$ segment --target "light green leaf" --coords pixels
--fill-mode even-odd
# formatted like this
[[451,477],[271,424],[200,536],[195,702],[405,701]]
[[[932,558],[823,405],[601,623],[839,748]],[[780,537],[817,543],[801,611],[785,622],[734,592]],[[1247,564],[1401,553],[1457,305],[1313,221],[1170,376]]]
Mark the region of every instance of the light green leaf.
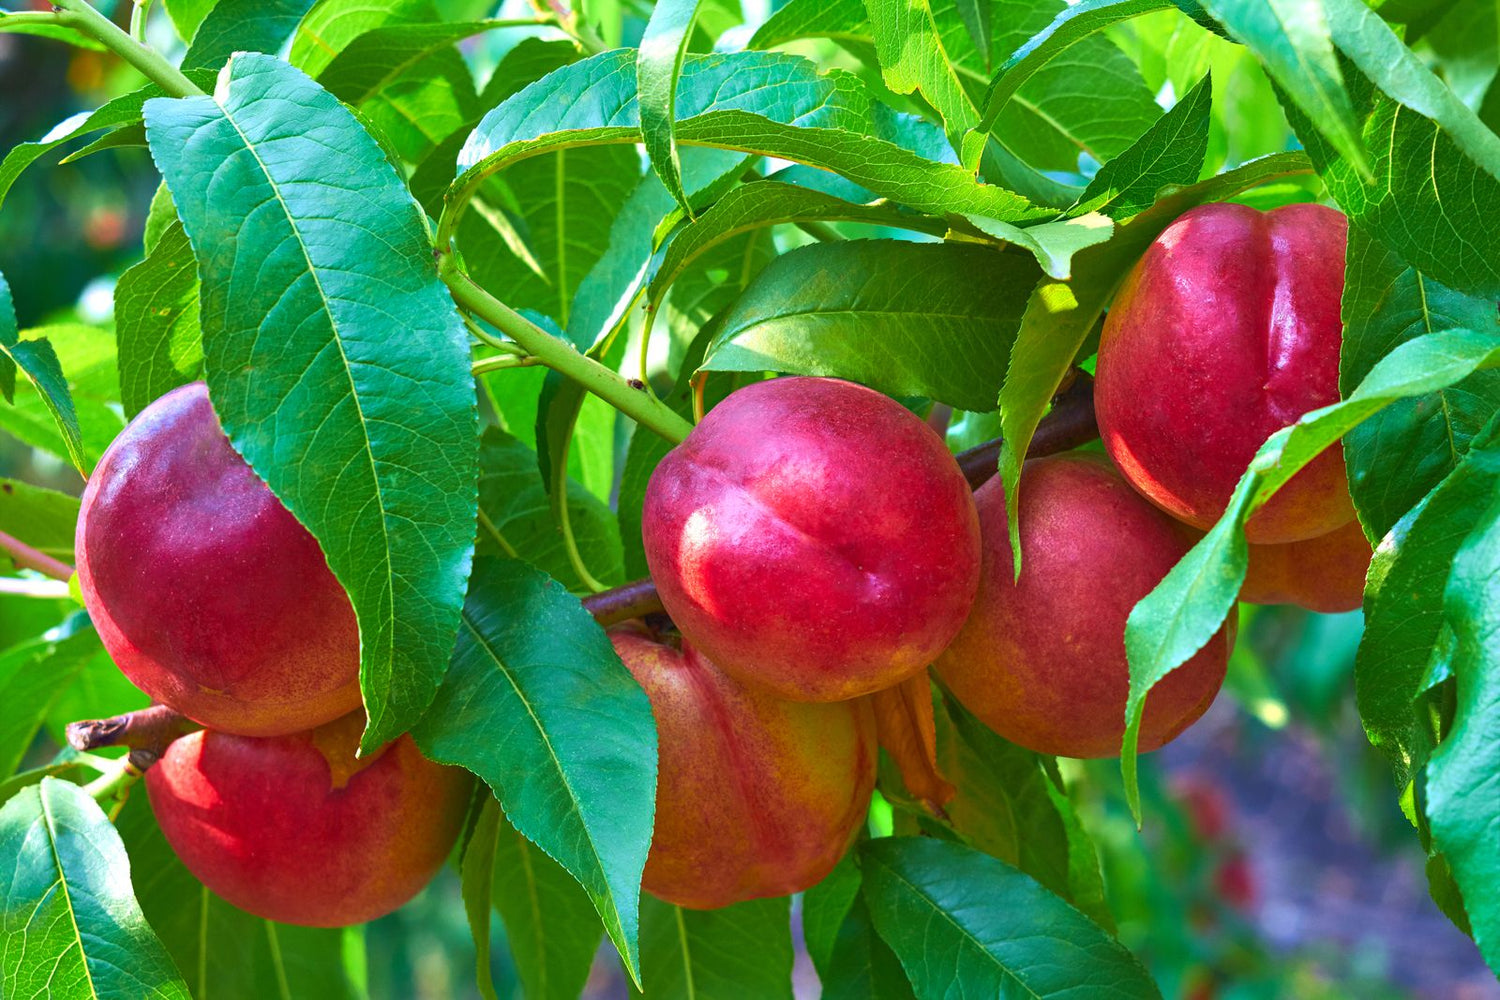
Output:
[[477,425],[467,334],[433,266],[432,250],[419,209],[378,146],[339,102],[289,65],[265,55],[248,54],[230,60],[214,96],[152,101],[146,107],[148,137],[200,263],[202,323],[209,389],[217,413],[236,448],[316,537],[354,605],[361,631],[361,686],[369,721],[363,740],[367,750],[406,730],[428,704],[447,666],[473,550]]
[[118,834],[93,799],[75,784],[49,777],[13,796],[0,810],[0,855],[9,860],[0,869],[0,896],[7,900],[0,922],[7,945],[0,955],[0,984],[6,997],[130,998],[188,1000],[188,990],[145,920],[131,890],[129,862]]
[[[36,397],[51,415],[69,460],[85,477],[92,464],[85,451],[78,415],[70,389],[53,345],[46,337],[35,334],[23,340],[18,331],[9,286],[0,274],[0,394],[8,404],[16,404],[16,371],[25,374],[34,387]],[[9,419],[0,418],[0,427],[9,424]],[[6,418],[14,418],[17,414],[8,414]]]
[[1334,51],[1322,0],[1267,0],[1263,3],[1238,3],[1233,0],[1199,0],[1205,10],[1227,30],[1228,34],[1254,52],[1268,72],[1336,148],[1344,161],[1352,165],[1366,184],[1372,180],[1370,162]]
[[1092,1000],[1159,998],[1160,994],[1144,967],[1103,929],[1023,873],[994,858],[956,843],[927,838],[882,838],[860,848],[864,878],[863,896],[879,933],[901,961],[918,997],[969,995],[992,997],[1063,998],[1088,997]]
[[1072,261],[1075,254],[1084,249],[1104,243],[1113,235],[1114,227],[1110,219],[1097,213],[1089,213],[1074,218],[1025,227],[1021,227],[975,215],[966,216],[969,222],[989,235],[1027,250],[1035,256],[1048,277],[1058,280],[1067,280],[1071,275]]
[[894,92],[902,94],[920,93],[942,118],[951,146],[962,153],[963,162],[976,162],[984,140],[983,133],[977,133],[968,141],[974,144],[973,150],[964,150],[965,136],[978,123],[979,115],[964,87],[953,55],[945,49],[940,22],[931,0],[865,0],[883,80]]
[[451,669],[429,712],[412,732],[423,752],[436,761],[464,766],[487,781],[515,827],[568,870],[584,887],[633,976],[639,982],[638,914],[640,883],[653,826],[656,773],[656,731],[648,700],[616,655],[607,636],[578,601],[553,580],[516,560],[478,560]]
[[88,661],[101,650],[100,642],[85,613],[77,612],[41,637],[0,652],[0,703],[9,707],[0,720],[0,779],[14,774],[52,707],[75,679]]
[[1136,746],[1145,698],[1154,685],[1197,652],[1218,629],[1233,606],[1244,577],[1247,560],[1243,523],[1299,470],[1348,431],[1395,400],[1430,393],[1451,384],[1477,370],[1500,364],[1500,335],[1454,330],[1428,334],[1404,343],[1375,366],[1357,388],[1341,402],[1313,411],[1267,438],[1245,472],[1219,521],[1133,610],[1128,620],[1125,639],[1131,677],[1121,764],[1131,809],[1139,816]]
[[668,193],[691,215],[692,209],[683,186],[676,140],[674,134],[678,82],[700,0],[660,0],[654,6],[638,47],[636,66],[639,113],[643,143],[655,173]]
[[196,261],[183,226],[174,220],[142,261],[121,274],[114,297],[121,398],[126,414],[133,418],[140,410],[164,393],[202,377],[203,348],[199,317],[199,285]]
[[218,69],[236,52],[276,53],[312,5],[313,0],[218,0],[201,21],[182,60],[182,69]]
[[25,540],[31,546],[62,561],[72,562],[75,528],[80,506],[78,498],[58,491],[37,487],[15,479],[0,478],[0,531]]
[[727,315],[706,353],[702,369],[721,371],[771,371],[849,378],[893,395],[925,396],[971,409],[981,408],[995,396],[1020,317],[1024,293],[1037,279],[1031,259],[971,245],[914,243],[893,240],[862,240],[807,246],[780,256],[755,278]]

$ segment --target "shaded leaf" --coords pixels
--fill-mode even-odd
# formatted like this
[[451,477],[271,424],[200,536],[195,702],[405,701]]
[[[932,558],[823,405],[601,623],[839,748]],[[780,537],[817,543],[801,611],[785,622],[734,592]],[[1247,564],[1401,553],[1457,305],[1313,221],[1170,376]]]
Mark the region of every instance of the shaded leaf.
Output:
[[174,221],[162,234],[143,260],[121,274],[114,297],[121,398],[127,416],[134,417],[141,409],[170,390],[201,378],[203,348],[199,317],[199,284],[193,251],[181,223]]
[[80,504],[79,498],[58,491],[37,487],[15,479],[0,478],[0,531],[25,540],[32,547],[65,562],[72,562],[75,530]]
[[791,1000],[793,950],[790,932],[790,908],[788,898],[754,900],[715,910],[687,910],[645,895],[642,900],[642,967],[647,998],[665,1000]]
[[100,641],[85,613],[77,612],[41,637],[0,652],[0,703],[10,707],[0,718],[0,779],[15,773],[48,713],[90,659],[101,651]]
[[276,53],[292,33],[304,15],[313,4],[313,0],[217,0],[198,25],[182,61],[182,69],[217,69],[227,62],[233,52]]
[[691,208],[682,181],[678,152],[674,131],[678,80],[699,7],[699,0],[659,0],[653,7],[639,45],[636,60],[636,75],[642,139],[654,172],[667,192],[688,212]]

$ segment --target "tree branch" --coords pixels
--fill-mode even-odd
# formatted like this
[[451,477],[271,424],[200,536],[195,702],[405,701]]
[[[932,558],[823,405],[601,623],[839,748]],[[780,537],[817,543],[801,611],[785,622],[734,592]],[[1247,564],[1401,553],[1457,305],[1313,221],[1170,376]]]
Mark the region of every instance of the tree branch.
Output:
[[73,722],[66,727],[67,742],[78,751],[91,751],[107,747],[124,746],[131,750],[130,759],[142,771],[160,757],[174,740],[202,727],[165,705],[156,704],[144,709],[105,719]]
[[52,578],[67,583],[73,574],[73,567],[38,550],[3,532],[0,532],[0,549],[10,554],[16,565],[25,568],[34,570]]
[[180,97],[202,95],[203,91],[157,52],[134,38],[84,0],[53,0],[58,23],[77,30],[93,38],[118,55],[171,96]]

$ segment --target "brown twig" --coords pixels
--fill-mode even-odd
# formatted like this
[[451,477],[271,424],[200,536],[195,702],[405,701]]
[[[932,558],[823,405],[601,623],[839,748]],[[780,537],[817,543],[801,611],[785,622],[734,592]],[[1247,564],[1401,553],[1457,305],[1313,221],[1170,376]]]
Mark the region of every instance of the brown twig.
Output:
[[90,751],[108,747],[125,746],[131,750],[130,761],[142,771],[161,756],[172,741],[201,727],[167,706],[158,704],[144,709],[105,719],[74,722],[66,726],[66,737],[72,747],[80,751]]
[[[1093,379],[1086,372],[1078,371],[1054,399],[1052,408],[1038,425],[1027,452],[1027,457],[1041,457],[1072,449],[1097,438],[1098,432],[1093,405]],[[998,438],[960,453],[957,461],[971,487],[977,489],[997,473],[1002,441]]]
[[649,577],[585,597],[582,602],[584,606],[603,627],[664,610],[655,586]]
[[7,551],[17,566],[37,571],[60,581],[67,582],[73,574],[73,567],[26,544],[6,533],[0,531],[0,550]]

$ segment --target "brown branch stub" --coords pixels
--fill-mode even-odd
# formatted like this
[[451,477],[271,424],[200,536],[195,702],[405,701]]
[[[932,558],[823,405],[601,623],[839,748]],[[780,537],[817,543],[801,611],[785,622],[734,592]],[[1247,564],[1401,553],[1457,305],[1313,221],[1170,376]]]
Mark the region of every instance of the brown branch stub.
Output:
[[167,706],[157,704],[144,709],[105,719],[74,722],[66,726],[66,738],[75,750],[88,751],[117,746],[130,748],[130,762],[142,771],[160,757],[173,740],[201,728],[196,724]]
[[[1093,405],[1093,379],[1087,373],[1075,370],[1075,374],[1065,380],[1065,386],[1054,399],[1052,408],[1039,423],[1027,453],[1028,457],[1040,457],[1066,451],[1091,441],[1099,435]],[[997,473],[1002,441],[996,438],[957,455],[958,463],[972,489],[977,489]]]
[[649,614],[662,612],[664,609],[653,581],[649,577],[585,597],[581,602],[601,626],[608,626]]
[[65,582],[69,581],[74,571],[73,567],[26,544],[6,533],[0,531],[0,550],[8,553],[17,566],[34,570],[52,578]]

